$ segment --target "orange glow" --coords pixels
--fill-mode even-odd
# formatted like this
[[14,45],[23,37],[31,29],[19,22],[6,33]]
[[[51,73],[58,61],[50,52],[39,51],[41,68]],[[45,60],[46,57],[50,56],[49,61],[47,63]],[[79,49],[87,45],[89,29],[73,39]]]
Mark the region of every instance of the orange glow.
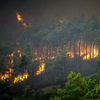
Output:
[[94,48],[92,48],[91,52],[90,52],[82,58],[84,59],[82,60],[87,60],[92,59],[98,57],[99,51],[95,46]]
[[[77,44],[74,43],[75,46],[74,47],[72,43],[71,46],[71,48],[67,51],[66,52],[66,56],[68,56],[70,58],[76,58],[74,57],[79,56],[84,60],[88,60],[98,57],[99,53],[99,49],[94,45],[91,45],[87,44],[83,41],[79,42],[79,41],[75,43]],[[75,52],[74,50],[75,48]],[[79,43],[80,43],[80,44],[79,45]]]
[[44,73],[45,67],[45,63],[41,63],[38,69],[35,74],[38,75],[40,75],[43,71]]
[[0,73],[0,81],[4,81],[4,82],[9,80],[12,76],[12,74],[14,71],[14,69],[10,68],[8,70],[3,73]]
[[71,41],[68,41],[70,42],[64,44],[64,45],[61,46],[63,47],[55,47],[54,50],[52,46],[49,47],[49,46],[46,47],[45,45],[41,50],[40,48],[36,48],[33,52],[32,61],[33,62],[37,60],[39,60],[41,63],[41,61],[43,62],[48,59],[51,60],[55,59],[57,55],[58,55],[62,52],[66,50],[66,52],[64,52],[66,57],[70,58],[74,58],[77,57],[83,60],[87,60],[95,58],[99,56],[99,50],[97,46],[96,45],[87,43],[81,40],[79,40],[75,42]]
[[10,54],[8,55],[7,56],[5,60],[6,66],[8,67],[10,67],[8,66],[13,67],[15,63],[15,61],[19,59],[20,60],[23,56],[23,52],[19,49],[15,50]]
[[28,27],[28,25],[24,22],[23,21],[23,26],[26,27]]
[[70,58],[74,58],[75,56],[74,57],[74,52],[70,51],[65,54]]
[[[66,44],[62,48],[60,47],[54,47],[56,48],[51,47],[47,46],[49,47],[44,47],[43,50],[38,48],[39,49],[34,50],[33,56],[32,60],[34,64],[34,61],[38,60],[40,63],[40,64],[37,69],[35,73],[36,76],[40,75],[45,71],[46,67],[45,61],[47,60],[51,60],[50,61],[55,59],[57,55],[60,55],[62,51],[63,52],[65,53],[63,54],[67,56],[65,57],[73,58],[77,57],[79,59],[84,60],[84,61],[93,59],[98,57],[99,55],[99,50],[97,46],[96,45],[87,43],[81,40],[74,43],[72,42],[70,42]],[[15,76],[15,74],[14,69],[13,69],[15,65],[15,61],[17,60],[21,60],[24,54],[21,49],[17,49],[13,51],[13,52],[8,55],[7,54],[7,59],[5,63],[7,68],[8,69],[4,72],[1,72],[0,75],[0,81],[4,81],[4,82],[8,81],[12,83],[13,84],[15,84],[20,83],[24,81],[28,78],[29,78],[29,73],[26,71],[25,73],[21,73]]]
[[15,77],[13,77],[14,69],[10,68],[8,68],[8,70],[3,73],[0,73],[0,81],[2,81],[6,82],[7,81],[12,83],[13,84],[21,83],[22,82],[26,80],[29,76],[28,72],[27,71],[24,73],[20,74]]
[[22,22],[23,20],[22,16],[18,13],[16,13],[16,17],[19,22]]
[[19,13],[16,13],[16,17],[19,23],[20,22],[25,28],[29,26],[27,24]]
[[25,73],[17,75],[14,79],[12,83],[15,84],[20,83],[26,80],[29,76],[28,72],[25,72]]

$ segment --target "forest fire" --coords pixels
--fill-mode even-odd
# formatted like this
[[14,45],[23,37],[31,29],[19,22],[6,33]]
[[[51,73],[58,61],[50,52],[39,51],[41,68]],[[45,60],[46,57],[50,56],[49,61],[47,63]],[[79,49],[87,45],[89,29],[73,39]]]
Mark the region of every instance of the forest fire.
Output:
[[88,44],[87,45],[84,41],[78,42],[80,41],[76,42],[76,45],[75,42],[73,46],[73,44],[70,44],[70,47],[67,47],[66,54],[67,57],[71,58],[75,58],[77,56],[81,57],[83,61],[84,60],[89,60],[95,58],[99,56],[99,50],[96,45],[90,44],[92,45]]
[[[6,61],[6,71],[0,73],[0,81],[2,81],[6,82],[6,81],[10,82],[14,84],[22,82],[29,77],[29,75],[27,71],[25,73],[15,76],[17,77],[14,76],[15,70],[14,72],[15,61],[17,60],[21,60],[21,59],[23,56],[23,52],[19,49],[15,50],[13,52],[8,55],[7,54]],[[9,66],[10,66],[10,67],[9,68]]]
[[12,74],[14,71],[14,69],[10,68],[8,70],[3,73],[0,73],[0,81],[5,81],[3,82],[8,81],[9,81],[12,76]]
[[74,58],[73,59],[77,57],[80,57],[80,59],[85,60],[89,60],[95,58],[97,58],[99,55],[99,51],[98,47],[94,44],[90,44],[85,42],[81,40],[80,40],[76,42],[72,42],[70,41],[64,45],[61,46],[63,47],[50,47],[52,46],[43,47],[42,49],[36,48],[33,53],[33,56],[32,61],[35,62],[33,61],[38,60],[40,61],[45,60],[43,61],[50,59],[48,60],[52,60],[55,59],[57,55],[58,55],[62,52],[65,52],[66,57],[70,58]]
[[[39,64],[38,68],[35,73],[36,76],[41,75],[41,73],[43,73],[45,69],[46,66],[45,63],[46,60],[53,60],[57,57],[56,56],[61,54],[61,51],[62,53],[64,49],[65,51],[66,57],[68,57],[72,59],[76,58],[74,57],[79,57],[79,59],[86,60],[94,59],[95,58],[99,56],[99,50],[97,46],[93,44],[91,44],[91,45],[83,41],[79,41],[75,43],[72,43],[72,42],[65,44],[67,45],[62,46],[62,48],[60,47],[56,47],[54,48],[50,46],[51,47],[47,46],[49,47],[43,47],[43,50],[38,48],[39,49],[34,48],[36,49],[34,50],[32,58],[33,62],[37,60],[40,62],[40,66]],[[23,56],[23,51],[22,53],[21,49],[17,49],[11,53],[7,56],[7,60],[6,64],[7,70],[5,72],[1,73],[0,74],[0,80],[3,81],[9,81],[14,84],[20,83],[27,79],[29,77],[29,73],[26,71],[25,73],[21,73],[16,76],[12,76],[14,72],[15,61],[17,60],[21,60]]]
[[38,69],[35,74],[36,75],[40,75],[43,71],[44,73],[45,67],[45,63],[41,63],[38,68]]
[[15,84],[21,83],[22,82],[26,80],[29,76],[28,72],[25,72],[25,73],[17,75],[14,79],[12,83]]
[[[87,60],[92,59],[98,57],[99,53],[99,49],[98,51],[97,47],[93,47],[95,48],[92,48],[90,52],[86,53],[88,54],[84,56],[83,59],[83,60]],[[87,51],[88,51],[88,50],[87,49]]]
[[0,81],[6,82],[10,82],[14,84],[20,83],[26,80],[29,76],[28,72],[27,71],[24,73],[18,74],[16,77],[12,76],[14,72],[14,69],[10,68],[8,70],[3,73],[0,73]]

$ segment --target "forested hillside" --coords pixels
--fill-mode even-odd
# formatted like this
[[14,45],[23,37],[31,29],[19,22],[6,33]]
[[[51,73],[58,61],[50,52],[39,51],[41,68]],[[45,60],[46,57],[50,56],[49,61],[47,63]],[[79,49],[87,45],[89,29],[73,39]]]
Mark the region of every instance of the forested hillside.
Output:
[[[0,85],[1,83],[0,92],[0,98],[6,99],[21,100],[21,99],[28,100],[74,100],[72,99],[79,100],[89,100],[87,99],[99,100],[100,98],[100,80],[99,76],[100,72],[96,70],[100,70],[99,58],[100,54],[100,33],[99,35],[100,29],[100,20],[95,17],[93,17],[87,20],[86,21],[84,17],[79,17],[81,18],[76,18],[70,21],[64,20],[64,22],[60,21],[57,22],[50,20],[40,24],[40,25],[33,27],[35,28],[29,27],[25,28],[21,27],[22,28],[18,31],[17,32],[14,28],[12,32],[9,27],[5,32],[6,25],[3,30],[2,28],[2,34],[5,36],[0,37],[0,72]],[[9,31],[11,35],[8,35]],[[67,75],[67,80],[66,78]],[[21,97],[18,96],[20,95]]]

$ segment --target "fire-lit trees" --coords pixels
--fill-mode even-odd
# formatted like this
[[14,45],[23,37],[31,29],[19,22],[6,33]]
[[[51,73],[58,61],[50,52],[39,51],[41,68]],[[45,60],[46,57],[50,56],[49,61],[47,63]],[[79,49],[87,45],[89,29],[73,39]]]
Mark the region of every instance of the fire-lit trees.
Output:
[[[22,84],[27,83],[25,80],[29,79],[28,80],[29,85],[30,83],[34,88],[42,87],[54,84],[62,84],[65,82],[66,78],[66,74],[71,71],[75,71],[80,72],[84,75],[90,75],[94,73],[97,68],[95,61],[100,55],[100,24],[100,20],[93,18],[86,20],[84,18],[76,19],[78,18],[74,19],[69,22],[65,21],[64,23],[57,23],[53,21],[48,21],[33,28],[25,28],[20,30],[22,31],[15,31],[17,32],[17,36],[16,34],[9,36],[4,35],[6,36],[5,37],[3,45],[0,41],[0,66],[1,64],[0,70],[5,69],[6,69],[7,66],[7,70],[0,74],[0,78],[1,80],[5,79],[4,82],[10,80],[11,84],[9,85],[18,85],[18,86]],[[41,98],[48,100],[50,96],[50,100],[71,100],[75,99],[77,100],[86,99],[84,100],[90,99],[94,99],[94,100],[100,97],[99,94],[100,87],[99,78],[100,73],[99,71],[91,78],[87,78],[83,77],[78,73],[71,72],[68,76],[66,85],[62,88],[59,88],[48,91],[46,91],[47,93],[42,94],[42,93],[38,96],[40,96],[40,100],[42,100]],[[18,12],[17,14],[17,18],[22,25],[22,26],[26,24],[25,23],[22,17]],[[14,73],[10,73],[8,70],[10,68],[14,69]],[[27,93],[21,98],[27,98]],[[10,29],[8,29],[7,32],[10,32]],[[20,48],[21,49],[16,49],[16,48]],[[30,92],[30,88],[28,91]],[[10,41],[11,43],[8,42]]]

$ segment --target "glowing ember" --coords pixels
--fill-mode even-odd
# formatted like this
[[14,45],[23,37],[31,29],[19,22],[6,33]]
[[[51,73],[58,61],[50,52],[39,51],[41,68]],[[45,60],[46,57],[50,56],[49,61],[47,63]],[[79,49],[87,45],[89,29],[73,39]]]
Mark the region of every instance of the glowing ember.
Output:
[[27,24],[19,13],[16,13],[16,17],[19,23],[20,22],[25,28],[29,26]]
[[91,52],[87,53],[88,54],[84,56],[83,59],[83,60],[87,60],[92,59],[98,57],[99,51],[95,46],[94,48],[92,48]]
[[23,21],[23,26],[26,27],[28,27],[28,25],[24,22]]
[[70,58],[74,58],[75,56],[74,57],[74,52],[70,52],[70,51],[65,54]]
[[45,68],[45,64],[43,63],[41,63],[38,69],[35,74],[38,75],[40,75],[43,71],[44,73]]
[[11,68],[8,69],[8,70],[3,73],[0,73],[0,81],[4,81],[4,82],[9,80],[12,76],[12,73],[15,71]]
[[26,80],[29,76],[28,72],[26,71],[25,73],[21,74],[20,74],[15,77],[12,76],[14,72],[14,69],[10,68],[8,70],[3,73],[0,73],[0,81],[2,81],[6,82],[6,81],[10,82],[14,84],[20,83]]
[[16,57],[19,59],[22,58],[23,53],[22,52],[19,48],[16,53]]
[[76,58],[74,57],[79,56],[84,60],[89,60],[95,58],[99,56],[99,50],[95,45],[91,45],[87,44],[83,41],[79,42],[79,41],[75,43],[73,44],[75,45],[71,44],[70,43],[70,47],[67,48],[71,48],[66,51],[66,56],[68,56],[70,58]]
[[26,80],[29,76],[28,72],[25,72],[25,73],[17,75],[14,79],[12,83],[15,84],[20,83]]
[[5,62],[6,60],[6,66],[8,67],[11,66],[9,67],[14,67],[15,61],[22,58],[23,56],[23,52],[19,49],[14,51],[10,54],[8,55],[7,56]]
[[18,13],[16,13],[16,17],[19,22],[22,22],[23,20],[22,16]]

